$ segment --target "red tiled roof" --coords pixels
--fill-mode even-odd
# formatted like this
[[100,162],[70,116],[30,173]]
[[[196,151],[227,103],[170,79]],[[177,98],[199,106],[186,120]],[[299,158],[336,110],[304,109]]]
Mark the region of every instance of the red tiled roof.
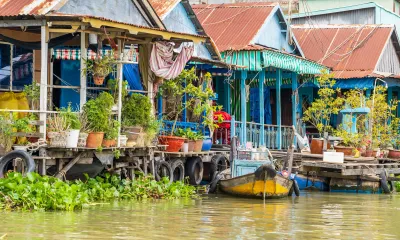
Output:
[[193,9],[205,30],[208,35],[213,39],[220,51],[233,50],[242,50],[248,47],[270,14],[277,5],[276,3],[262,3],[257,3],[220,4],[208,4],[192,5]]
[[56,5],[63,0],[0,0],[0,16],[7,16],[30,15],[43,15],[47,13],[53,9]]
[[163,19],[165,15],[166,14],[174,8],[181,0],[149,0],[149,2],[152,6],[155,11],[160,18]]
[[330,67],[335,75],[335,78],[360,78],[377,75],[373,73],[381,55],[393,31],[394,27],[390,25],[330,25],[315,27],[303,25],[292,27],[294,33],[306,58],[311,59],[323,65]]

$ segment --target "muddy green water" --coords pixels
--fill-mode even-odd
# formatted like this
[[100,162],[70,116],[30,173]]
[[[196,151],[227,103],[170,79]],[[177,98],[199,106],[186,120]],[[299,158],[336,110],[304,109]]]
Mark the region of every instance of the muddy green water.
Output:
[[0,224],[0,236],[7,232],[7,239],[257,239],[400,239],[400,196],[315,193],[302,193],[302,197],[269,201],[265,206],[261,200],[233,198],[221,195],[208,195],[199,200],[159,201],[135,202],[120,202],[104,205],[91,207],[82,211],[74,212],[15,212],[1,213]]

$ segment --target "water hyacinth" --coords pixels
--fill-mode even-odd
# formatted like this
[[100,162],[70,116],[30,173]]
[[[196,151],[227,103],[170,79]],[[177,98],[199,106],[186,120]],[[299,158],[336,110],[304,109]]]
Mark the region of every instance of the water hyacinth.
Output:
[[38,210],[44,211],[51,210],[61,210],[70,211],[77,210],[94,203],[102,201],[108,201],[124,199],[134,199],[138,200],[145,199],[164,199],[193,198],[197,197],[195,187],[188,185],[183,182],[178,182],[170,183],[166,177],[157,183],[152,176],[139,175],[134,180],[126,179],[121,180],[118,176],[107,174],[103,177],[89,178],[85,181],[78,180],[69,182],[64,182],[56,178],[47,176],[41,176],[36,173],[29,173],[25,178],[19,173],[10,172],[6,178],[0,180],[0,208],[5,209]]

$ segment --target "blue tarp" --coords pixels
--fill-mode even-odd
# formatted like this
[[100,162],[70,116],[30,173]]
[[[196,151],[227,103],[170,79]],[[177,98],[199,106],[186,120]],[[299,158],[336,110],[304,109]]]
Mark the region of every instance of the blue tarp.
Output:
[[131,90],[143,90],[143,88],[140,77],[139,68],[138,64],[125,64],[123,67],[123,71],[124,79],[128,81],[128,84]]

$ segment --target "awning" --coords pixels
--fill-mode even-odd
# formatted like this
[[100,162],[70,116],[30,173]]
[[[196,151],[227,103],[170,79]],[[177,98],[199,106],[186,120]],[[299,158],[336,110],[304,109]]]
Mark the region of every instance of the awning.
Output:
[[244,66],[250,71],[260,71],[264,68],[269,67],[273,67],[282,69],[294,72],[300,74],[320,74],[323,69],[328,69],[324,66],[312,61],[308,60],[304,58],[270,49],[265,48],[261,50],[256,50],[228,51],[221,53],[221,56],[227,64],[237,65],[240,66]]
[[[80,60],[81,58],[81,50],[77,48],[63,48],[59,49],[53,49],[51,54],[55,58],[53,59],[62,60]],[[126,56],[128,61],[134,63],[138,63],[138,60],[139,54],[137,49],[124,49],[124,56]],[[96,58],[97,57],[97,53],[89,49],[87,51],[87,59],[91,59],[92,60]],[[102,55],[107,55],[111,54],[112,49],[103,49],[102,51]]]

